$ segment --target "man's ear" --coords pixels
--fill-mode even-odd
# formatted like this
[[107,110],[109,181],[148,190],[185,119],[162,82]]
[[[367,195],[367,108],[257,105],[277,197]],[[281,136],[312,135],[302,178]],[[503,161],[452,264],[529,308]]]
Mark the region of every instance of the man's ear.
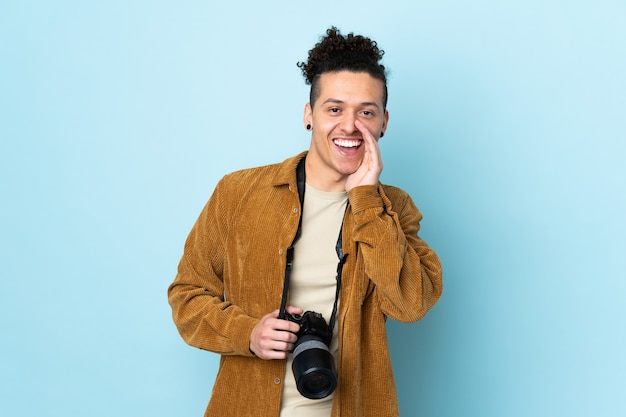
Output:
[[[312,126],[313,121],[312,120],[312,109],[309,102],[304,107],[304,112],[303,119],[304,125],[307,130],[310,130]],[[308,129],[307,126],[311,126]]]
[[385,113],[382,126],[381,131],[380,137],[383,137],[385,132],[386,131],[389,119],[389,112],[387,111],[385,111]]

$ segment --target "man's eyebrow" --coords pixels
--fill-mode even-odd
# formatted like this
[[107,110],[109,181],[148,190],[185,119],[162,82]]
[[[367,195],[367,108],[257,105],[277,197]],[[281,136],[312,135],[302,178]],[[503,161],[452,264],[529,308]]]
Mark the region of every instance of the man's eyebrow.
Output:
[[[333,98],[329,98],[322,103],[324,104],[331,103],[338,104],[342,104],[346,103],[342,100]],[[362,106],[373,106],[377,108],[381,108],[380,107],[377,102],[372,102],[366,101],[368,102],[363,102],[359,104]]]
[[345,102],[343,101],[338,99],[330,98],[323,102],[324,104],[329,103],[343,104]]

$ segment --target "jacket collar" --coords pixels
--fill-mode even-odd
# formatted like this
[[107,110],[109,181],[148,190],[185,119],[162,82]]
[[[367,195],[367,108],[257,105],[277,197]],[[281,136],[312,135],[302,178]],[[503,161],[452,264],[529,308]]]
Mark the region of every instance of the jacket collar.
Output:
[[284,161],[279,166],[278,170],[275,175],[273,181],[274,186],[288,185],[293,186],[295,191],[296,183],[296,171],[299,161],[305,157],[308,153],[308,151],[304,151],[297,155],[289,158]]

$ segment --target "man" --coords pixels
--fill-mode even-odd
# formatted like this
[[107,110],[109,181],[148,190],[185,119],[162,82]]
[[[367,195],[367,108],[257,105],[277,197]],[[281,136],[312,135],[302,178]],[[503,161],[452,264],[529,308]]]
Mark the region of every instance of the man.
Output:
[[[304,108],[304,127],[312,133],[309,151],[277,164],[230,173],[219,182],[188,237],[176,277],[167,294],[179,332],[187,343],[221,355],[220,367],[205,416],[395,416],[399,414],[385,327],[387,317],[407,323],[421,319],[440,297],[442,289],[441,265],[437,256],[418,235],[421,215],[405,191],[378,182],[383,166],[378,143],[388,124],[386,74],[379,62],[383,53],[371,39],[351,34],[344,36],[333,26],[310,52],[306,63],[298,64],[311,88],[310,100]],[[309,311],[319,313],[333,327],[329,350],[336,365],[337,384],[333,392],[316,400],[300,394],[292,368],[301,322],[283,319]],[[284,289],[285,276],[290,278]]]

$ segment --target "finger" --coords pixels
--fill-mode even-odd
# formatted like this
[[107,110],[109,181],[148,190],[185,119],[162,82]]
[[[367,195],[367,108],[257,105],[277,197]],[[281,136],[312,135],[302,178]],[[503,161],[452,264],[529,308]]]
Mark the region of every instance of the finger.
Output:
[[294,343],[285,341],[271,340],[273,341],[267,341],[267,343],[263,346],[263,350],[269,351],[288,352],[292,351],[293,349]]
[[269,349],[265,350],[265,349],[260,351],[255,355],[258,357],[265,360],[282,359],[286,359],[290,351],[276,350]]
[[[298,338],[295,332],[287,331],[280,331],[274,336],[274,340],[277,342],[283,342],[288,344],[292,344],[296,342]],[[298,328],[299,330],[299,326],[296,325]]]
[[371,133],[360,120],[355,120],[355,125],[357,128],[361,133],[367,148],[375,144],[375,140],[372,134]]
[[297,329],[298,325],[290,320],[284,319],[272,318],[268,318],[265,324],[265,328],[270,332],[277,331],[285,331],[290,332],[294,331],[294,325]]
[[286,357],[284,353],[292,351],[297,340],[297,336],[293,333],[286,331],[272,331],[267,334],[265,334],[251,342],[250,347],[251,351],[258,357],[265,359],[282,359]]
[[371,152],[371,158],[376,160],[380,160],[379,150],[377,141],[373,134],[372,134],[360,120],[355,121],[355,125],[361,133],[365,143],[365,148],[366,152]]
[[298,307],[292,306],[288,306],[287,309],[286,309],[289,314],[301,314],[305,311],[303,309]]

